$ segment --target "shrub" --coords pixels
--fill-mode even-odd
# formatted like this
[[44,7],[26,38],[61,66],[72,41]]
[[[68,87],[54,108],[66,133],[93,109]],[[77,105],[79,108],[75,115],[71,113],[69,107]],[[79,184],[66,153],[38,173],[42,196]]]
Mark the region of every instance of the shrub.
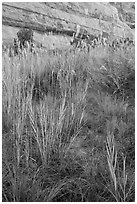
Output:
[[25,47],[25,43],[28,42],[30,45],[33,41],[33,33],[32,29],[28,29],[22,28],[24,29],[20,29],[17,34],[18,40],[20,43],[20,48],[21,48]]

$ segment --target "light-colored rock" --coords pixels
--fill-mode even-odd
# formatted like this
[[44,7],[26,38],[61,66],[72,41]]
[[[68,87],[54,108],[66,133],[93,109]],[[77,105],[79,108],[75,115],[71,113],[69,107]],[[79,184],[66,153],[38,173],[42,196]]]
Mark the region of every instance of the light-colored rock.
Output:
[[[60,37],[59,42],[64,42],[63,45],[68,43],[72,34],[77,32],[77,25],[81,26],[80,27],[80,33],[84,34],[91,34],[97,36],[102,31],[106,32],[115,38],[124,37],[128,37],[134,40],[134,33],[132,29],[125,23],[127,22],[122,22],[119,18],[119,14],[117,9],[115,5],[111,5],[110,3],[88,2],[53,2],[38,3],[29,2],[31,3],[25,2],[11,2],[13,3],[4,2],[2,5],[2,9],[3,37],[2,35],[3,41],[12,42],[14,37],[16,37],[16,34],[21,27],[26,27],[31,28],[35,31],[34,34],[34,39],[40,43],[44,41],[44,45],[47,44],[45,38],[45,33],[48,34],[52,31],[53,33],[57,35],[60,33]],[[57,36],[53,36],[49,39],[47,36],[48,42],[55,41],[54,45],[56,45],[56,40]]]

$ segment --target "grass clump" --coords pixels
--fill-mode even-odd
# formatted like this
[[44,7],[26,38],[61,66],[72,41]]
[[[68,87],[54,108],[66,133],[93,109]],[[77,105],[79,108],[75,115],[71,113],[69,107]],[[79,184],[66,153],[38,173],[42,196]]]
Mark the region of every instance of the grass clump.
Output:
[[10,202],[73,202],[77,201],[79,202],[124,201],[134,201],[134,125],[134,94],[130,94],[134,92],[134,51],[125,50],[113,51],[108,48],[100,48],[100,55],[98,55],[98,48],[95,49],[89,53],[82,51],[78,51],[72,52],[68,50],[57,54],[41,51],[34,53],[26,52],[20,56],[9,57],[7,53],[3,53],[3,96],[2,100],[3,112],[2,130],[3,132],[3,201]]

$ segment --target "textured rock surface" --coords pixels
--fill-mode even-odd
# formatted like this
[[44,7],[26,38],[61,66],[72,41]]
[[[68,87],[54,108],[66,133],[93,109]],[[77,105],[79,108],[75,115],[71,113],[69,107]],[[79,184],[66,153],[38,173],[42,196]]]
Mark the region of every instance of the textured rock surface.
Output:
[[133,29],[135,28],[135,2],[116,2],[114,3],[109,3],[112,5],[116,7],[118,11],[119,19],[123,22],[124,22]]
[[[76,30],[77,25],[80,25],[80,33],[85,34],[90,33],[88,34],[98,35],[102,31],[106,32],[115,38],[122,37],[129,37],[134,40],[134,32],[126,23],[126,21],[121,22],[124,17],[120,20],[121,16],[120,12],[119,5],[115,3],[111,3],[79,2],[60,2],[52,3],[54,2],[36,3],[24,3],[16,2],[12,3],[4,2],[2,6],[2,25],[3,23],[2,31],[3,33],[2,40],[8,44],[13,42],[13,38],[16,37],[16,34],[21,27],[31,28],[35,31],[34,34],[34,40],[39,43],[41,43],[45,46],[49,47],[53,46],[64,46],[69,45],[70,38]],[[125,5],[121,8],[123,8],[123,14],[126,9]],[[50,31],[55,35],[48,35]],[[134,21],[134,17],[132,14],[132,21]]]

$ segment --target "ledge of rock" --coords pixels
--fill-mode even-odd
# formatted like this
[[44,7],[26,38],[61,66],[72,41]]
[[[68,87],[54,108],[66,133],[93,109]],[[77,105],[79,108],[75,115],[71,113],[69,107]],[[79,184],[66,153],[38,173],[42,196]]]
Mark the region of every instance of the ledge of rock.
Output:
[[[50,35],[50,42],[55,41],[54,43],[58,42],[59,45],[62,40],[62,44],[67,45],[65,44],[69,43],[70,38],[76,30],[77,25],[80,25],[80,32],[83,34],[91,34],[96,36],[102,31],[107,33],[115,38],[119,38],[120,37],[124,38],[128,37],[134,40],[134,32],[130,25],[134,25],[133,14],[130,22],[122,21],[122,15],[119,11],[125,12],[125,7],[123,6],[123,10],[120,10],[118,4],[109,3],[81,2],[59,2],[31,3],[23,2],[25,3],[16,2],[12,3],[4,2],[2,5],[2,20],[3,28],[2,27],[3,36],[2,37],[3,41],[8,43],[13,42],[13,38],[18,36],[16,36],[19,29],[23,27],[28,28],[32,28],[34,31],[34,40],[40,43],[47,45],[46,39],[50,31],[54,34],[52,37]],[[60,38],[57,40],[57,35]],[[47,41],[49,42],[49,38]]]

